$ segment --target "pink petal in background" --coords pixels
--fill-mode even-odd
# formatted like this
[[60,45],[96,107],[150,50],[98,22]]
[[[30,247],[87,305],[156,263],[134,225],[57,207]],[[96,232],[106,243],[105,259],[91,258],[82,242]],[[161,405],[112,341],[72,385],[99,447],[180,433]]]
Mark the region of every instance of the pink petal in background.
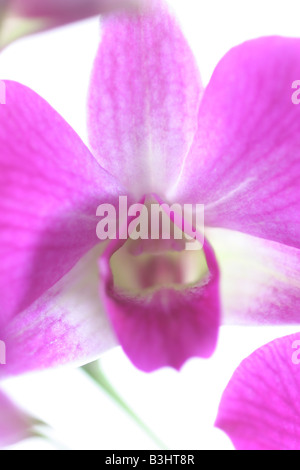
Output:
[[238,450],[300,450],[300,406],[299,402],[300,384],[300,334],[295,334],[274,341],[261,348],[243,361],[233,376],[223,395],[219,410],[216,426],[226,432]]
[[103,13],[107,13],[116,9],[126,9],[138,6],[139,0],[56,0],[6,0],[7,7],[15,14],[29,18],[40,18],[47,19],[56,23],[61,24],[86,18],[90,16],[98,15]]

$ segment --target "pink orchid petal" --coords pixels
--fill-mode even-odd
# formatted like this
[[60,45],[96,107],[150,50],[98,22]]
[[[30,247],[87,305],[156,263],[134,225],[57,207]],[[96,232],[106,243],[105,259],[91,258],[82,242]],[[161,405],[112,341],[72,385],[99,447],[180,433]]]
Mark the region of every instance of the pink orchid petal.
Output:
[[193,357],[199,357],[206,358],[212,355],[216,347],[220,322],[219,284],[219,271],[214,253],[209,244],[205,241],[203,249],[205,254],[209,271],[209,275],[197,286],[180,291],[170,288],[163,288],[149,295],[136,297],[124,295],[115,285],[110,265],[111,256],[120,248],[121,244],[117,241],[110,245],[100,261],[101,285],[102,298],[117,337],[125,352],[136,367],[145,372],[151,372],[162,367],[172,367],[179,370],[187,360]]
[[162,196],[179,176],[183,161],[191,145],[197,126],[197,116],[201,92],[200,79],[192,53],[175,19],[171,16],[162,2],[155,0],[147,10],[136,16],[121,15],[113,17],[104,22],[104,33],[94,68],[91,84],[89,103],[89,119],[90,139],[93,150],[102,166],[119,178],[123,185],[131,190],[137,199],[148,193],[156,192]]
[[254,237],[244,234],[223,229],[206,229],[206,235],[214,250],[217,258],[221,274],[221,293],[223,316],[223,322],[236,325],[299,324],[300,320],[300,278],[299,274],[300,258],[300,250],[277,243]]
[[79,366],[95,360],[105,351],[118,344],[110,325],[99,295],[99,277],[97,260],[103,250],[102,246],[95,248],[89,253],[61,280],[28,308],[8,323],[1,331],[1,339],[5,341],[6,347],[6,365],[0,366],[0,378],[67,364],[71,364]]
[[224,393],[220,405],[216,426],[226,432],[238,450],[300,450],[300,409],[299,402],[300,380],[300,333],[276,340],[259,349],[242,363],[235,373]]
[[96,236],[96,209],[100,203],[116,202],[119,190],[113,179],[98,164],[76,134],[44,100],[27,88],[15,82],[6,82],[6,105],[0,106],[0,256],[1,260],[0,273],[0,323],[25,309],[67,273],[86,252],[99,242]]
[[32,428],[33,423],[31,419],[21,410],[0,390],[0,446],[1,448],[13,445],[33,435]]
[[240,231],[300,248],[300,132],[299,107],[292,103],[292,85],[300,76],[300,40],[277,37],[270,37],[251,41],[233,49],[221,61],[214,73],[201,102],[198,124],[198,132],[177,190],[177,200],[187,202],[195,201],[206,205],[206,225],[211,226],[222,227]]

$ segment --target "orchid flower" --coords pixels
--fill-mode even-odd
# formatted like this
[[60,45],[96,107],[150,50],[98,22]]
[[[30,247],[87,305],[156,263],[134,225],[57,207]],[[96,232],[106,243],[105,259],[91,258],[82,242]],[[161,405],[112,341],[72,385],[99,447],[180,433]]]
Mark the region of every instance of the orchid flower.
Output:
[[[216,348],[219,328],[222,323],[249,324],[278,324],[299,322],[300,198],[299,188],[300,160],[299,108],[292,103],[292,84],[300,75],[300,40],[274,37],[252,40],[233,49],[220,61],[207,88],[203,89],[194,57],[176,20],[163,3],[156,1],[138,16],[124,14],[109,17],[104,21],[102,39],[93,70],[89,95],[88,118],[91,151],[60,116],[40,96],[19,83],[6,81],[6,105],[0,106],[0,292],[0,336],[7,346],[7,365],[0,370],[2,376],[73,362],[79,365],[92,361],[109,348],[119,344],[136,367],[147,372],[168,366],[179,370],[190,357],[210,357]],[[131,202],[195,204],[205,204],[205,236],[203,247],[191,252],[174,245],[174,240],[113,240],[101,243],[96,235],[97,209],[100,204],[112,204],[118,211],[119,197],[126,195]]]
[[300,413],[299,402],[300,380],[300,334],[294,334],[274,341],[259,349],[246,359],[238,368],[225,391],[221,401],[216,426],[227,433],[238,450],[300,450]]
[[36,422],[20,409],[0,390],[0,448],[11,446],[25,439],[36,436],[36,434],[33,429]]
[[0,0],[0,30],[2,25],[4,27],[1,36],[0,46],[2,47],[19,38],[25,35],[38,32],[72,22],[77,21],[101,14],[106,14],[116,10],[128,9],[133,10],[138,6],[139,0],[42,0]]

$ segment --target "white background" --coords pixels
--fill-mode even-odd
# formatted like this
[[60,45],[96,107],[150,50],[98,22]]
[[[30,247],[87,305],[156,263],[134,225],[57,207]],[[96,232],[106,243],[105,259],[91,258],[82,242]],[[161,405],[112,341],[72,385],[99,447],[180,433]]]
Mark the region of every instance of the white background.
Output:
[[[140,373],[132,366],[119,348],[104,355],[102,365],[111,381],[131,406],[171,449],[231,449],[232,445],[227,437],[213,426],[222,392],[239,362],[258,347],[272,339],[298,330],[294,328],[244,328],[224,327],[221,331],[219,347],[214,357],[210,361],[193,360],[188,363],[180,374],[170,370],[162,370],[150,375]],[[78,449],[149,449],[156,447],[128,417],[79,371],[63,369],[14,379],[5,383],[4,387],[19,404],[51,425],[54,434],[63,447]],[[49,101],[65,118],[86,142],[86,118],[85,107],[90,73],[99,40],[99,24],[97,18],[88,21],[20,41],[3,52],[0,57],[0,78],[17,80],[31,87]],[[172,0],[172,4],[198,60],[204,83],[207,83],[218,60],[233,46],[250,38],[273,34],[289,36],[300,36],[300,1],[232,0]],[[16,446],[17,449],[45,449],[56,447],[41,440],[31,440]]]

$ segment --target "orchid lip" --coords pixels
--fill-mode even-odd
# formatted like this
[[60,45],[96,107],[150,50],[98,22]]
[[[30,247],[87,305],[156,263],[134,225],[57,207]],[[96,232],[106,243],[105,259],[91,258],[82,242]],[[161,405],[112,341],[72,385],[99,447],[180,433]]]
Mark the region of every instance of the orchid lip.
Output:
[[[190,357],[210,357],[213,353],[217,343],[220,320],[219,279],[219,267],[213,251],[203,234],[199,234],[193,242],[199,249],[191,251],[186,246],[184,237],[180,242],[174,238],[144,239],[134,240],[130,238],[110,241],[99,260],[100,280],[100,294],[110,321],[122,348],[137,368],[146,372],[151,372],[162,367],[169,366],[179,370]],[[167,212],[162,211],[162,216],[168,219],[172,227],[182,228],[183,224],[181,220]],[[146,198],[146,204],[153,203]],[[203,244],[197,240],[203,238]]]

